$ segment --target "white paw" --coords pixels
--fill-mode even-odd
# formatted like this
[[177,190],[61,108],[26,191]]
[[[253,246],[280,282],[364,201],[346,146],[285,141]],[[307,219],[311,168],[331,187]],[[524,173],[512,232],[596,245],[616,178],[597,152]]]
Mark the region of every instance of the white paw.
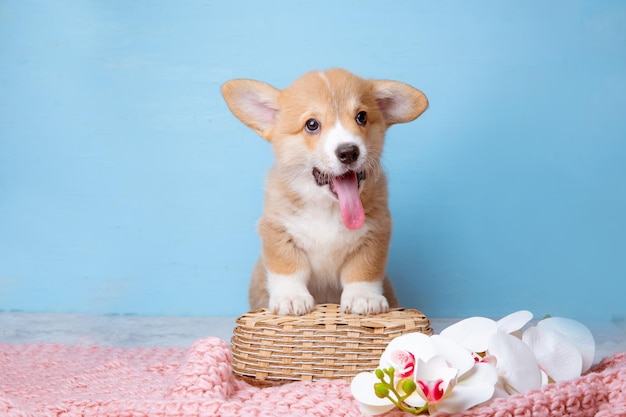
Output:
[[371,315],[383,313],[390,311],[387,299],[384,296],[380,295],[379,296],[359,297],[353,297],[348,300],[344,300],[342,296],[341,307],[345,313],[350,313],[364,315]]
[[341,298],[341,308],[343,312],[364,315],[370,315],[384,313],[389,311],[389,305],[387,300],[382,294],[382,287],[381,283],[352,283],[345,285]]
[[284,295],[270,296],[269,304],[269,308],[274,314],[281,315],[297,315],[297,316],[306,314],[314,308],[314,298],[309,294],[298,295],[286,296]]
[[308,271],[304,270],[289,275],[277,274],[268,271],[267,278],[269,297],[269,310],[278,315],[304,315],[313,309],[315,304],[314,299],[307,289],[306,283],[308,280]]

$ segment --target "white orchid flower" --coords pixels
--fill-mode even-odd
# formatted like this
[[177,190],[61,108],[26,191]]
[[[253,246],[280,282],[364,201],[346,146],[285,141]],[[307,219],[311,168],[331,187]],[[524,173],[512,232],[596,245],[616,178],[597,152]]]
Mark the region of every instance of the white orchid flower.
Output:
[[579,376],[591,367],[595,353],[595,342],[592,334],[586,326],[575,320],[557,317],[540,320],[536,326],[526,329],[522,335],[522,339],[534,353],[541,369],[547,375],[544,379],[547,383],[551,380],[557,382],[574,378]]
[[[419,333],[411,333],[397,337],[391,341],[381,357],[380,369],[394,368],[393,385],[398,393],[407,395],[401,402],[415,408],[427,408],[430,413],[440,411],[451,413],[462,411],[488,400],[493,396],[497,375],[495,368],[491,365],[476,363],[470,351],[442,336],[429,336]],[[380,398],[372,387],[381,382],[380,373],[361,373],[355,377],[351,385],[352,393],[359,402],[362,413],[371,415],[380,414],[390,410],[397,406],[388,397]],[[411,390],[407,394],[407,386]]]
[[511,334],[523,328],[533,317],[532,313],[526,310],[521,310],[510,314],[497,321],[484,317],[473,317],[462,320],[452,325],[441,331],[440,335],[449,338],[464,347],[473,352],[480,353],[487,351],[488,343],[489,338],[495,333],[500,332]]
[[510,334],[502,332],[496,332],[489,338],[488,349],[488,354],[495,357],[496,367],[499,378],[496,397],[500,397],[525,392],[529,390],[541,387],[542,383],[542,375],[537,361],[531,349],[520,339]]
[[538,388],[542,385],[541,374],[538,363],[531,349],[518,338],[513,336],[533,318],[532,313],[526,310],[521,310],[510,314],[497,321],[483,317],[474,317],[459,321],[445,329],[441,332],[441,336],[453,340],[473,352],[476,361],[491,364],[497,369],[499,379],[496,389],[496,396],[499,397],[521,392],[534,388]]
[[358,400],[362,413],[371,415],[380,414],[397,407],[401,410],[415,413],[423,411],[453,413],[463,411],[493,398],[520,393],[540,387],[549,382],[566,380],[579,376],[591,367],[595,353],[595,343],[590,330],[581,323],[574,320],[555,317],[542,320],[535,326],[522,330],[532,318],[532,313],[523,309],[496,321],[483,317],[474,317],[462,320],[443,330],[439,336],[429,336],[419,333],[410,333],[393,339],[381,356],[379,369],[372,373],[361,373],[354,378],[351,387],[354,397]]

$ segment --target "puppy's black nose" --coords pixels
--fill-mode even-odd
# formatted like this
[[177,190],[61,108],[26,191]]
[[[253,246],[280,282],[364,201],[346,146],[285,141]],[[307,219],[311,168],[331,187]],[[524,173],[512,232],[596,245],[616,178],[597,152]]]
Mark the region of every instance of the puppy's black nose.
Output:
[[354,144],[342,144],[336,149],[335,153],[340,162],[347,165],[348,164],[355,162],[358,158],[360,154],[359,147]]

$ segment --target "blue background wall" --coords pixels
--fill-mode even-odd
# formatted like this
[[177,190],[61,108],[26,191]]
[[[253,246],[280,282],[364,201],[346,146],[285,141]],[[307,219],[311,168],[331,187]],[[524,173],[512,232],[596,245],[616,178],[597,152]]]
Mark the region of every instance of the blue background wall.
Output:
[[271,147],[230,115],[218,91],[225,80],[240,77],[260,79],[283,88],[307,70],[339,66],[365,77],[397,79],[421,88],[430,99],[430,109],[416,122],[390,129],[384,159],[389,174],[394,231],[388,268],[404,304],[434,316],[503,315],[517,308],[577,318],[623,319],[626,312],[626,8],[623,1],[439,1],[316,1],[142,2],[114,1],[2,1],[0,7],[0,310],[235,316],[247,311],[247,280],[260,248],[255,226],[261,213],[264,176],[272,161]]

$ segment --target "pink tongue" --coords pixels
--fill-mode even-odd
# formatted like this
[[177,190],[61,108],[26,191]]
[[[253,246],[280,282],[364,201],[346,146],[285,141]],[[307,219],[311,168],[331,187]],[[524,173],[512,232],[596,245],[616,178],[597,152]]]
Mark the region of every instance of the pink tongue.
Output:
[[348,229],[354,230],[358,229],[364,224],[365,218],[364,210],[359,196],[358,183],[356,172],[350,172],[342,176],[333,178],[333,187],[338,196],[339,200],[342,218],[345,225]]

